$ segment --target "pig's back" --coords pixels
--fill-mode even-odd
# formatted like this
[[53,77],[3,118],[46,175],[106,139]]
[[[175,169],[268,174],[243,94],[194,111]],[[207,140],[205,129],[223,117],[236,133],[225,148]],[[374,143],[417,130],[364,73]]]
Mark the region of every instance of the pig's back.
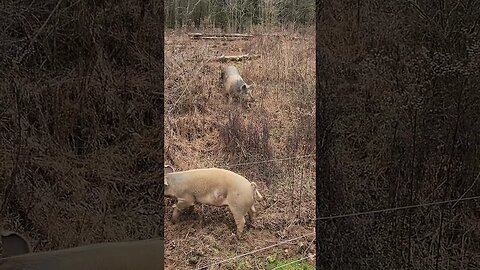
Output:
[[225,68],[224,72],[225,78],[229,78],[227,77],[234,75],[239,75],[238,69],[234,66],[229,66]]
[[[250,182],[245,178],[238,174],[228,170],[216,168],[208,168],[204,169],[197,169],[186,171],[184,171],[185,174],[183,178],[191,182],[188,184],[197,186],[200,185],[203,187],[209,187],[214,188],[220,186],[227,186],[231,189],[238,190],[244,189],[251,186]],[[184,177],[188,175],[190,177]]]

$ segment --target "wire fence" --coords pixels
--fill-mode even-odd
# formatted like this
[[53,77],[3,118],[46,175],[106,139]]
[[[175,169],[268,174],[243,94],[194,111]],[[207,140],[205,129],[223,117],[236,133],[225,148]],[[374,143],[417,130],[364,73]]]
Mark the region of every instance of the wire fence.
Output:
[[249,162],[241,163],[239,163],[224,165],[224,167],[228,167],[229,168],[241,166],[257,164],[267,163],[279,161],[293,160],[296,159],[305,158],[315,156],[315,154],[309,154],[307,155],[297,156],[291,157],[279,158],[266,160]]
[[[480,199],[480,196],[474,196],[472,197],[468,197],[449,200],[427,203],[411,205],[392,208],[389,208],[376,210],[360,212],[345,214],[330,216],[316,218],[316,221],[330,220],[349,217],[365,215],[388,212],[404,210],[408,209],[440,205],[451,203],[455,203],[452,209],[458,202],[463,201],[475,200]],[[245,253],[237,255],[233,257],[223,260],[204,266],[196,269],[207,269],[212,266],[218,265],[249,255],[262,251],[270,249],[274,247],[298,240],[306,237],[315,234],[315,231],[301,236],[285,240],[275,244],[271,245]],[[304,259],[309,258],[308,257],[302,258]],[[283,267],[287,265],[287,264],[281,266]]]
[[[304,186],[304,182],[303,181],[305,177],[304,171],[302,171],[300,179],[298,182],[300,190],[299,193],[299,197],[297,198],[294,195],[296,190],[295,189],[295,185],[298,181],[291,181],[291,188],[289,192],[291,192],[291,196],[290,201],[291,199],[292,212],[295,211],[295,206],[297,209],[297,218],[300,219],[301,217],[302,198],[302,194]],[[298,160],[304,158],[315,157],[317,154],[305,154],[307,155],[294,156],[290,157],[276,158],[266,160],[238,163],[231,164],[220,166],[226,168],[231,168],[243,166],[253,165],[265,163],[278,162]],[[294,167],[292,175],[296,175]],[[298,204],[295,204],[295,199],[298,199]]]
[[[307,234],[293,238],[285,240],[269,246],[254,250],[220,261],[197,268],[198,269],[208,269],[213,266],[222,264],[243,257],[265,250],[294,241],[300,239],[316,234],[312,232]],[[231,168],[235,167],[267,163],[283,161],[294,160],[316,156],[316,154],[308,154],[304,155],[289,157],[276,158],[265,160],[239,163],[229,164],[224,165],[221,167]],[[288,265],[286,264],[280,267]]]
[[207,265],[206,265],[196,269],[198,270],[200,269],[204,270],[216,265],[218,265],[243,257],[249,255],[275,247],[281,245],[300,239],[304,238],[311,235],[315,235],[315,231],[301,236],[285,240],[272,245],[268,246],[241,254],[227,259],[223,260]]
[[[397,207],[374,210],[344,214],[321,217],[316,218],[315,221],[322,221],[366,215],[381,213],[398,211],[417,208],[434,206],[454,203],[451,208],[454,208],[459,202],[466,201],[476,200],[480,199],[480,196],[464,197],[465,195],[471,188],[469,188],[460,198],[448,200],[417,204]],[[278,242],[278,243],[237,255],[233,257],[222,260],[197,268],[197,270],[208,269],[213,266],[219,265],[250,255],[276,247],[285,244],[316,234],[313,232],[296,237]],[[273,162],[280,161],[291,160],[310,157],[314,156],[316,154],[310,154],[306,155],[271,159],[268,160],[239,163],[225,165],[225,167],[232,167]],[[300,259],[278,266],[272,269],[279,269],[294,263],[305,260],[314,256],[313,254]],[[480,172],[474,182],[475,183],[480,174]]]
[[386,212],[396,211],[423,207],[439,205],[451,203],[455,203],[454,206],[460,201],[464,201],[480,199],[480,196],[474,196],[472,197],[468,197],[448,200],[419,204],[405,206],[390,208],[360,212],[330,216],[316,218],[317,221],[322,220],[329,220],[341,218],[358,216]]

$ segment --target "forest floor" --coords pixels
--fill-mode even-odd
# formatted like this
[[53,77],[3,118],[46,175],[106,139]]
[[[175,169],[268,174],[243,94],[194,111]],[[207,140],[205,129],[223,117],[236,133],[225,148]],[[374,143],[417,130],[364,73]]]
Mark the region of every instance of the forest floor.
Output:
[[[206,167],[217,167],[230,169],[257,183],[264,200],[256,203],[257,214],[255,222],[251,227],[248,222],[242,241],[236,239],[234,219],[227,207],[197,205],[193,213],[184,213],[177,225],[171,222],[173,199],[165,199],[165,269],[195,269],[237,256],[242,256],[208,268],[213,269],[270,269],[281,261],[291,261],[305,258],[303,263],[313,269],[315,264],[315,98],[315,36],[314,27],[275,35],[255,34],[252,39],[230,41],[224,40],[193,40],[183,31],[166,31],[165,39],[165,163],[173,165],[178,171]],[[255,100],[247,106],[235,100],[229,102],[220,83],[220,71],[227,64],[235,64],[247,83],[255,82],[253,93]],[[237,55],[241,54],[258,54],[261,58],[232,63],[228,63],[208,60],[223,55]],[[244,256],[240,255],[265,247],[269,248]],[[280,245],[270,246],[298,237],[302,238]]]

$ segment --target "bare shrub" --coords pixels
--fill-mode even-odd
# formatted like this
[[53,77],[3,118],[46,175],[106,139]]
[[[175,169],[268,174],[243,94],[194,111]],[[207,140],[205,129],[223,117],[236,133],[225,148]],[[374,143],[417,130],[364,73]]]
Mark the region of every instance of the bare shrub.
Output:
[[230,158],[235,160],[240,159],[247,160],[245,161],[256,159],[267,159],[272,157],[272,150],[269,143],[270,131],[268,115],[265,111],[260,117],[245,119],[241,110],[236,109],[231,111],[226,122],[220,129],[220,136],[224,145],[224,152],[228,154]]
[[315,115],[311,114],[305,114],[298,117],[294,126],[294,130],[290,134],[287,139],[286,146],[286,151],[293,156],[298,155],[303,155],[315,153],[314,152],[316,140],[316,130],[315,132],[316,122]]

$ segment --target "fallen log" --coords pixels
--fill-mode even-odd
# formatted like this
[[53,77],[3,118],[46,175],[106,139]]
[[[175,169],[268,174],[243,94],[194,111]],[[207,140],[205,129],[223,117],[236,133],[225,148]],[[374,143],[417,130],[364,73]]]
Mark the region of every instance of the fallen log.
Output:
[[240,61],[250,59],[256,59],[260,57],[260,55],[254,55],[256,54],[248,55],[250,54],[245,54],[245,55],[227,56],[223,55],[219,57],[216,57],[211,60],[216,61],[224,62],[228,61]]
[[226,33],[212,33],[208,34],[200,33],[189,33],[187,34],[190,38],[195,39],[215,39],[228,38],[241,39],[245,39],[253,37],[254,36],[249,34],[245,34],[231,33],[232,34]]
[[300,38],[299,37],[291,35],[292,34],[283,34],[271,33],[269,34],[257,34],[256,36],[266,37],[283,38],[296,40]]
[[212,40],[216,40],[231,41],[236,40],[249,39],[245,37],[194,37],[196,38],[191,38],[194,39]]

